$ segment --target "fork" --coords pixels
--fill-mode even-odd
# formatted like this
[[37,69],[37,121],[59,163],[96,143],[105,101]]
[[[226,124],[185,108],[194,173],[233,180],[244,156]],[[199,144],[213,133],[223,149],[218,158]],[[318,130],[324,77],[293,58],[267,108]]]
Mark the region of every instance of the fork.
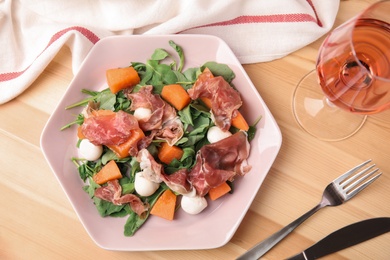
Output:
[[326,187],[323,193],[322,198],[319,204],[288,225],[253,247],[241,256],[236,259],[239,260],[249,260],[258,259],[289,234],[297,227],[307,219],[319,210],[327,206],[339,206],[352,198],[362,190],[377,179],[383,173],[378,172],[378,168],[373,169],[375,164],[370,165],[365,168],[363,168],[371,162],[371,160],[367,160],[351,169],[334,180]]

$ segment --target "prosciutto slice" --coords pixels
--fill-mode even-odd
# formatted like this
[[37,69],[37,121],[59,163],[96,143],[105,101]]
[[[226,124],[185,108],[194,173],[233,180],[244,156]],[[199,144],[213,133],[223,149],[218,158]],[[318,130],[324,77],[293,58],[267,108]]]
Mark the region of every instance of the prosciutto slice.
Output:
[[157,183],[164,181],[170,189],[176,192],[181,194],[185,194],[189,193],[192,189],[192,187],[187,178],[188,173],[187,169],[183,169],[179,170],[174,173],[170,174],[165,174],[161,164],[157,163],[154,158],[147,149],[143,149],[138,153],[137,160],[140,164],[140,167],[142,170],[144,178]]
[[203,146],[198,152],[196,156],[196,164],[188,175],[189,181],[195,188],[199,196],[205,196],[212,187],[216,187],[228,180],[233,182],[235,175],[244,176],[251,168],[251,166],[247,164],[247,159],[249,155],[249,150],[250,146],[247,140],[247,136],[244,132],[240,131],[231,136],[221,140],[221,141],[211,144]]
[[139,124],[142,130],[149,131],[157,129],[161,129],[163,123],[171,119],[176,117],[176,110],[166,102],[158,95],[152,93],[153,86],[149,85],[141,88],[138,92],[134,93],[126,93],[127,97],[132,101],[130,109],[132,112],[138,108],[146,108],[151,110],[151,115],[147,118],[139,120]]
[[182,123],[177,115],[176,110],[158,95],[152,93],[153,86],[143,86],[138,93],[127,93],[127,96],[132,102],[130,110],[134,111],[138,108],[146,108],[151,110],[151,114],[150,117],[144,119],[140,119],[139,122],[141,129],[145,131],[150,131],[149,135],[144,138],[140,143],[140,149],[148,147],[151,142],[154,138],[165,140],[171,145],[175,144],[184,134],[184,128]]
[[190,193],[193,189],[191,184],[189,183],[188,178],[188,170],[184,168],[177,171],[169,175],[165,174],[161,175],[164,181],[170,189],[180,194],[184,195]]
[[150,181],[157,183],[163,182],[162,181],[162,177],[161,177],[163,170],[162,165],[156,162],[154,158],[149,152],[148,150],[144,148],[144,149],[140,150],[138,154],[136,160],[140,163],[140,167],[143,173],[143,177]]
[[135,213],[141,217],[143,217],[145,212],[149,209],[149,205],[147,203],[143,203],[140,198],[133,194],[126,194],[122,196],[122,189],[120,185],[118,180],[114,180],[112,181],[108,181],[106,186],[103,186],[96,189],[94,195],[98,198],[111,202],[116,205],[129,204],[131,208]]
[[127,140],[132,133],[131,131],[139,128],[138,122],[136,118],[132,115],[121,110],[117,112],[110,111],[106,110],[108,111],[104,113],[96,113],[96,115],[91,115],[84,119],[84,122],[81,126],[81,130],[84,136],[92,143],[96,145],[115,145],[120,144]]
[[219,76],[215,78],[209,69],[205,69],[201,75],[198,78],[192,88],[187,91],[190,97],[194,100],[203,97],[210,98],[212,107],[211,106],[211,111],[214,117],[214,123],[223,130],[228,131],[231,125],[231,120],[234,116],[237,109],[241,107],[242,103],[241,97],[238,91],[232,88],[229,83],[225,81],[223,77]]

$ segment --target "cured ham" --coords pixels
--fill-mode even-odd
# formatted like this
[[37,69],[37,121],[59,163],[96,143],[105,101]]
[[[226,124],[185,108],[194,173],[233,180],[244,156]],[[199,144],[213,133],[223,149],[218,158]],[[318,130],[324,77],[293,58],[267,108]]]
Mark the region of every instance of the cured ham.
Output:
[[161,129],[163,123],[171,119],[176,117],[176,110],[166,102],[158,95],[152,93],[153,87],[152,85],[142,87],[137,93],[132,93],[126,92],[127,97],[132,101],[130,109],[132,112],[138,108],[146,108],[151,110],[151,114],[149,117],[139,120],[139,124],[142,130],[149,131],[157,129]]
[[157,163],[154,158],[147,149],[143,149],[138,152],[137,160],[140,164],[144,178],[145,178],[153,182],[165,182],[169,188],[175,192],[182,194],[186,194],[191,191],[192,187],[187,178],[188,173],[187,169],[183,169],[179,170],[174,173],[170,174],[165,174],[161,164]]
[[127,93],[127,96],[132,102],[130,110],[134,111],[138,108],[148,108],[151,112],[150,116],[139,120],[139,124],[142,130],[146,131],[150,131],[150,133],[140,144],[140,149],[147,147],[153,139],[161,139],[167,141],[171,145],[175,144],[184,134],[183,125],[178,116],[175,109],[161,98],[158,94],[152,94],[153,86],[145,86],[135,93]]
[[122,189],[117,179],[112,181],[108,181],[106,186],[103,186],[96,189],[94,195],[98,198],[111,202],[116,205],[122,205],[128,203],[131,208],[135,213],[141,217],[143,217],[145,212],[147,212],[150,206],[146,203],[143,203],[140,198],[133,194],[127,194],[121,195]]
[[183,124],[180,119],[179,117],[175,117],[164,122],[163,126],[161,129],[157,130],[156,131],[155,135],[156,139],[160,139],[165,140],[168,144],[172,146],[173,145],[184,135],[184,129]]
[[163,174],[162,177],[164,181],[170,189],[180,194],[184,195],[190,193],[192,190],[192,185],[189,183],[188,178],[188,170],[184,168],[177,171],[169,175]]
[[240,131],[229,137],[215,143],[203,146],[198,152],[196,156],[196,164],[190,172],[188,177],[190,182],[195,188],[199,196],[203,196],[207,194],[211,187],[215,187],[228,180],[232,182],[236,175],[243,176],[251,169],[251,166],[247,164],[247,160],[249,153],[250,146],[247,140],[247,136],[244,132]]
[[153,139],[157,139],[164,140],[171,146],[175,144],[184,134],[184,129],[183,124],[179,118],[180,117],[174,117],[176,118],[171,119],[164,123],[161,129],[152,130],[149,134],[149,135],[142,139],[139,143],[138,148],[140,149],[147,148],[153,140]]
[[136,159],[140,163],[140,167],[143,173],[143,177],[150,181],[158,183],[162,182],[162,178],[161,177],[163,170],[162,165],[156,162],[153,156],[151,155],[147,149],[143,149],[139,151],[139,152]]
[[95,145],[116,145],[120,144],[124,142],[129,138],[132,133],[132,130],[139,129],[138,121],[134,116],[121,110],[117,112],[106,110],[98,110],[97,112],[93,113],[84,119],[84,123],[81,125],[81,129],[82,133],[89,141]]
[[241,97],[239,93],[231,87],[229,83],[225,81],[223,77],[220,76],[214,77],[212,73],[206,68],[203,72],[198,78],[192,88],[188,90],[188,93],[193,100],[204,97],[211,99],[211,111],[213,115],[214,119],[214,123],[224,131],[228,131],[231,125],[231,121],[235,114],[234,114],[237,109],[241,107],[242,103]]

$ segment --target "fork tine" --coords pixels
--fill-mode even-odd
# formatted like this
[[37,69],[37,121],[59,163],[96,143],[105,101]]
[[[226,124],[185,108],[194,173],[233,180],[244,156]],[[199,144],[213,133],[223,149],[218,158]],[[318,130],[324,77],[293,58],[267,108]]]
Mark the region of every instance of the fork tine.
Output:
[[359,165],[356,166],[340,176],[333,181],[334,182],[338,183],[341,182],[346,179],[355,172],[364,166],[371,162],[371,159],[368,160],[364,162]]
[[[349,179],[348,176],[345,180],[340,183],[340,186],[345,187],[349,186],[352,181],[355,181],[354,183],[350,185],[352,186],[356,184],[356,183],[361,181],[364,177],[359,179],[358,181],[355,180],[365,174],[375,166],[375,164],[374,164],[370,166],[356,174],[351,176]],[[368,173],[370,174],[364,175],[367,176],[372,173]],[[378,168],[377,169],[378,171]]]
[[[356,181],[345,190],[345,191],[347,194],[347,199],[349,199],[356,195],[358,193],[365,188],[374,181],[381,176],[382,172],[379,173],[375,175],[374,174],[378,172],[379,169],[378,168]],[[367,180],[365,179],[369,179],[368,180],[356,187],[355,186],[363,180]],[[370,179],[367,178],[371,177]],[[349,190],[354,189],[351,191]]]

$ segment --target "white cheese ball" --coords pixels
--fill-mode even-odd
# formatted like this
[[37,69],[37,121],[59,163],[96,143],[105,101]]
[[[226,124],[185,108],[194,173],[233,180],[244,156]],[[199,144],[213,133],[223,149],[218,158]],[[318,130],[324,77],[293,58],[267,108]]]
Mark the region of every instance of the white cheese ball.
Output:
[[211,126],[207,133],[207,138],[210,143],[214,143],[219,141],[232,135],[232,133],[228,131],[224,131],[220,128],[217,126]]
[[79,152],[82,158],[83,158],[90,161],[94,161],[98,159],[99,159],[102,154],[103,150],[103,147],[100,145],[95,145],[91,143],[88,139],[82,139],[79,145]]
[[181,207],[186,213],[191,214],[193,215],[198,214],[204,210],[207,206],[207,201],[204,197],[196,196],[192,197],[188,196],[183,196],[181,200]]
[[150,109],[141,107],[136,109],[135,109],[134,113],[134,117],[138,120],[146,119],[150,118],[150,117],[152,113],[152,111]]
[[147,179],[143,176],[142,172],[138,172],[135,176],[135,184],[134,182],[135,191],[141,196],[149,196],[153,194],[159,187],[159,183],[156,183],[151,181]]

